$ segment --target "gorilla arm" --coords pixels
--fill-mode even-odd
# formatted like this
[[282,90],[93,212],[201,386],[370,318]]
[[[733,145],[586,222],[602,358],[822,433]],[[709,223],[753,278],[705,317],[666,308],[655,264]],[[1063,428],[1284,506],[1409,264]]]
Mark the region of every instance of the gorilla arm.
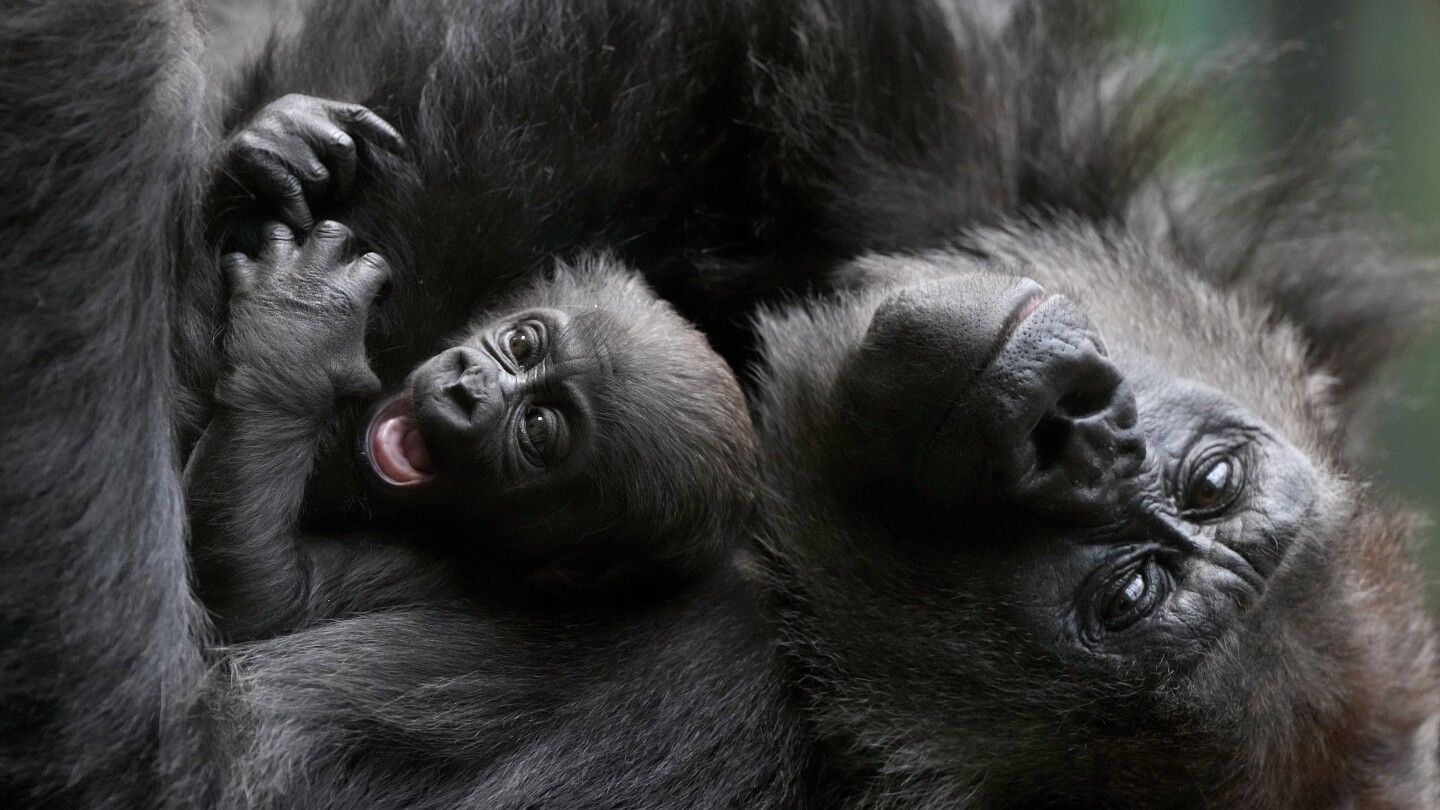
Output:
[[233,292],[231,325],[215,415],[192,458],[186,475],[186,493],[193,523],[195,560],[200,593],[222,629],[232,639],[251,638],[290,629],[327,611],[354,607],[346,601],[419,576],[405,551],[375,544],[301,538],[298,525],[304,488],[322,431],[341,397],[371,393],[378,385],[364,360],[363,331],[369,302],[389,272],[375,253],[343,262],[349,235],[344,227],[328,221],[318,226],[302,248],[284,226],[270,225],[260,257],[255,262],[236,254],[225,261]]
[[188,584],[185,518],[175,444],[171,327],[176,264],[201,253],[189,218],[202,211],[203,173],[216,154],[204,118],[206,88],[194,58],[200,41],[183,3],[158,0],[53,0],[0,14],[0,229],[0,484],[0,794],[19,806],[94,807],[610,807],[796,808],[805,751],[753,588],[728,571],[659,605],[582,621],[536,618],[523,624],[504,611],[415,611],[368,615],[238,649],[214,649]]
[[186,711],[203,671],[200,641],[203,619],[185,585],[184,521],[170,416],[173,369],[167,344],[173,276],[213,147],[206,139],[197,32],[177,2],[18,4],[0,14],[0,182],[0,390],[0,448],[0,687],[0,793],[21,806],[123,807],[165,804],[171,789],[199,791],[207,779],[193,759],[200,747]]

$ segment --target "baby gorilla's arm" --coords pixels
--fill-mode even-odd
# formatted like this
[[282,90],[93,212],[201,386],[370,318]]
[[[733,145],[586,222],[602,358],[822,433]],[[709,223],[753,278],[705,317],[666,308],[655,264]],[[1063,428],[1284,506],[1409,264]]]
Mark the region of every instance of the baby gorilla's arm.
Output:
[[338,223],[322,222],[301,247],[285,226],[269,225],[260,257],[229,256],[224,264],[232,289],[230,325],[214,417],[197,447],[186,473],[186,495],[191,518],[199,593],[231,640],[272,634],[296,624],[311,612],[316,581],[337,579],[316,570],[317,564],[339,565],[344,561],[317,558],[299,535],[298,524],[305,482],[310,472],[320,435],[338,400],[349,395],[373,395],[380,388],[364,356],[363,335],[368,306],[390,271],[375,253],[345,260],[350,233]]

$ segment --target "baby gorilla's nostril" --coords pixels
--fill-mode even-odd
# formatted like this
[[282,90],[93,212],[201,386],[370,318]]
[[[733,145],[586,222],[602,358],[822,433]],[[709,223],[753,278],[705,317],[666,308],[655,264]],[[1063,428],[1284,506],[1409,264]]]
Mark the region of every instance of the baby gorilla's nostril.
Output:
[[449,352],[450,368],[457,380],[467,371],[470,365],[468,353],[462,349],[456,349]]
[[451,401],[461,412],[466,418],[470,418],[476,402],[470,390],[458,379],[444,386],[442,390]]
[[446,380],[440,387],[444,394],[467,419],[473,417],[476,406],[485,400],[491,381],[485,373],[483,358],[473,349],[464,346],[451,349],[446,353],[441,373]]
[[486,398],[493,382],[491,376],[483,368],[472,367],[462,374],[457,383],[472,400],[477,402]]

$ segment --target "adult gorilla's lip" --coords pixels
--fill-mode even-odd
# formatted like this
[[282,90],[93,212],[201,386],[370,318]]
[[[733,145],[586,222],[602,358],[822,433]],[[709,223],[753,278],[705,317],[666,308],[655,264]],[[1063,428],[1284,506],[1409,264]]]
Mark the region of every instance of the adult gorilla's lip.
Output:
[[996,333],[987,357],[954,389],[945,410],[929,435],[930,439],[922,452],[924,458],[937,452],[943,444],[935,439],[952,427],[953,419],[971,417],[972,401],[976,380],[983,378],[1007,348],[1015,334],[1030,316],[1052,301],[1064,300],[1046,292],[1044,287],[1029,278],[1023,278],[1008,299],[1008,314]]
[[994,363],[1005,350],[1014,334],[1023,322],[1053,297],[1042,287],[1031,279],[1022,279],[1008,300],[1008,314],[993,340],[988,357],[964,381],[950,403],[952,409],[959,406],[967,400],[973,385]]
[[391,485],[405,487],[424,483],[433,478],[431,460],[415,418],[412,398],[408,392],[402,392],[381,406],[371,420],[366,434],[366,447],[371,466],[380,477]]
[[1018,301],[1015,305],[1001,330],[997,344],[997,355],[1004,345],[1017,328],[1050,297],[1038,284],[1022,290]]

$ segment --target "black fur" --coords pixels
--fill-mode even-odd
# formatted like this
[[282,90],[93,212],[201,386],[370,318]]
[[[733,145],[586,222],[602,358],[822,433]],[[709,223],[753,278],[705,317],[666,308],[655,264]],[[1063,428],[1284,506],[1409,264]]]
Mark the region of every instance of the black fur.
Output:
[[3,469],[4,645],[0,652],[5,723],[0,768],[4,796],[25,806],[289,806],[732,807],[793,806],[802,750],[751,586],[727,567],[666,600],[599,619],[564,612],[521,617],[478,604],[458,612],[440,606],[350,620],[244,648],[213,648],[187,585],[184,522],[172,425],[173,368],[167,348],[177,259],[199,255],[187,240],[203,174],[215,151],[206,134],[192,23],[174,3],[66,3],[12,9],[0,26],[0,50],[6,52],[0,154],[6,185],[0,300],[4,300],[5,464]]
[[3,344],[4,461],[0,463],[0,568],[4,573],[0,675],[4,715],[0,771],[6,794],[21,802],[91,807],[132,805],[204,775],[192,758],[199,730],[185,719],[204,669],[199,643],[203,620],[186,587],[185,526],[170,426],[169,302],[190,219],[198,210],[202,160],[207,151],[195,32],[168,6],[156,3],[70,4],[11,7],[0,22],[0,49],[6,54],[0,81],[0,168],[3,173],[3,257],[0,261]]
[[[802,726],[787,712],[784,676],[808,707],[826,766],[810,798],[840,806],[1431,806],[1437,802],[1434,635],[1420,606],[1409,527],[1347,481],[1355,399],[1411,314],[1417,265],[1374,250],[1372,231],[1343,228],[1294,182],[1267,183],[1245,203],[1164,183],[1154,169],[1176,109],[1145,64],[1109,47],[1089,3],[693,2],[550,4],[521,26],[516,4],[317,3],[308,35],[276,43],[254,102],[292,90],[369,103],[398,122],[421,169],[413,209],[379,175],[355,204],[316,214],[344,219],[370,245],[393,249],[402,286],[371,342],[392,380],[456,327],[490,284],[525,274],[550,256],[609,242],[722,337],[742,304],[806,287],[855,286],[855,293],[763,318],[764,374],[757,382],[770,499],[764,545],[792,673],[776,672],[773,628],[759,621],[747,581],[728,569],[664,603],[602,621],[439,606],[358,617],[241,649],[220,651],[202,676],[202,640],[183,580],[182,529],[168,416],[165,294],[175,260],[197,255],[166,234],[196,206],[193,176],[212,150],[192,141],[200,88],[165,4],[122,19],[113,4],[59,3],[13,13],[2,22],[6,260],[0,268],[5,413],[3,499],[5,793],[66,804],[271,803],[304,806],[794,806],[801,803]],[[1263,597],[1214,602],[1194,659],[1172,631],[1138,652],[1104,655],[1065,642],[1072,605],[1016,574],[1039,524],[1048,540],[1075,538],[1081,526],[987,500],[983,536],[894,523],[896,498],[916,498],[883,474],[903,444],[870,443],[883,453],[836,467],[868,439],[908,433],[836,412],[835,380],[852,379],[848,395],[902,414],[944,377],[934,371],[878,405],[872,380],[905,380],[906,354],[855,355],[873,310],[896,290],[996,270],[1039,277],[1102,331],[1155,459],[1179,455],[1162,444],[1183,434],[1155,404],[1198,379],[1225,393],[1216,408],[1260,421],[1315,497],[1300,521],[1262,509],[1245,526],[1285,525],[1283,556],[1245,546],[1270,576]],[[960,334],[933,326],[964,307],[919,295],[887,321],[929,352]],[[1130,509],[1175,487],[1145,467],[1127,472],[1107,508]],[[199,327],[182,332],[194,380],[209,374]],[[1326,329],[1341,322],[1367,349],[1362,367]],[[462,273],[477,241],[488,273]]]
[[[1377,368],[1434,300],[1434,267],[1387,251],[1384,236],[1335,205],[1323,159],[1301,155],[1287,172],[1237,191],[1169,180],[1156,168],[1193,93],[1107,40],[1102,3],[806,3],[812,11],[753,58],[776,165],[771,211],[790,212],[790,233],[833,255],[858,257],[831,277],[855,292],[764,315],[757,413],[761,428],[764,534],[782,610],[782,626],[823,745],[831,800],[842,806],[1430,807],[1440,800],[1435,635],[1423,605],[1409,519],[1375,505],[1357,486],[1348,448],[1366,441],[1355,415]],[[1217,512],[1197,508],[1192,451],[1232,442],[1248,477]],[[1096,586],[1109,605],[1137,572],[1164,597],[1126,628],[1094,630]],[[987,351],[1014,295],[1021,275],[1064,295]],[[1116,580],[1100,559],[1182,537],[1205,538],[1196,551],[1151,557]],[[1254,582],[1248,592],[1202,571],[1216,553]],[[1256,425],[1246,439],[1223,439],[1239,423]],[[1090,348],[1097,328],[1109,358]]]
[[[493,604],[501,594],[588,600],[596,617],[618,590],[633,602],[682,586],[733,554],[748,524],[754,495],[755,453],[750,422],[737,381],[701,336],[654,296],[632,271],[599,256],[519,290],[446,349],[413,371],[402,390],[382,396],[362,351],[370,300],[389,274],[379,256],[348,257],[349,231],[337,223],[323,222],[299,245],[290,229],[271,223],[258,257],[227,256],[232,309],[215,412],[186,469],[186,489],[199,594],[227,640],[247,640],[285,633],[336,617],[480,592]],[[335,466],[350,472],[336,483],[356,516],[321,535],[306,529],[301,502],[320,439],[339,402],[350,397],[370,401],[371,424],[344,444]],[[546,414],[557,452],[541,461],[527,444],[547,437],[521,431],[522,423],[538,411]],[[418,439],[427,457],[423,471],[409,466],[404,441],[385,441],[386,434]],[[512,356],[504,344],[527,328],[532,355]],[[412,479],[387,478],[386,464]]]

